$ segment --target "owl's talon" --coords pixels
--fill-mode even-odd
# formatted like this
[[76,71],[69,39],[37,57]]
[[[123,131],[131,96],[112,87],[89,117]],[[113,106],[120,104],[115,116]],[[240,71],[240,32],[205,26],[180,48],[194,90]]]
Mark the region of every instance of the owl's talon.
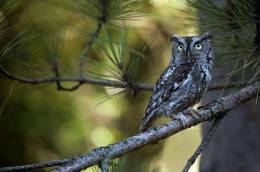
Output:
[[216,100],[213,102],[220,104],[222,106],[224,106],[223,102],[222,104],[223,98],[220,98],[220,100]]
[[198,110],[194,109],[190,109],[190,111],[189,111],[192,116],[196,119],[200,118],[201,116],[202,118],[202,115]]
[[189,127],[189,122],[185,116],[182,112],[180,112],[177,114],[173,117],[172,116],[172,120],[178,120],[182,125],[182,126],[186,128]]

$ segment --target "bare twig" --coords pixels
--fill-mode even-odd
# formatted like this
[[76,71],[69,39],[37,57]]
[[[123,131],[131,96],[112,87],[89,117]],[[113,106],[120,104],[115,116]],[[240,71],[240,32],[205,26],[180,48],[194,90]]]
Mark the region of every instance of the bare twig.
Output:
[[[57,87],[57,90],[68,91],[72,91],[76,89],[73,89],[75,86],[70,88],[63,87],[60,81],[57,79],[55,83],[56,83]],[[59,64],[57,60],[53,63],[53,73],[54,73],[56,78],[60,78],[59,68]],[[76,90],[78,87],[78,86],[77,86]],[[78,85],[79,85],[80,84],[76,84]]]
[[216,132],[224,116],[216,118],[215,117],[214,121],[206,135],[203,139],[202,141],[194,153],[189,159],[186,164],[183,170],[181,171],[184,172],[188,172],[191,167],[199,156],[204,150],[207,146]]
[[[184,127],[180,122],[175,120],[167,124],[162,126],[134,136],[126,139],[114,144],[112,144],[102,148],[103,150],[105,147],[105,151],[109,151],[111,158],[115,158],[121,156],[125,154],[139,149],[147,145],[163,139],[172,135],[187,128],[187,126]],[[239,104],[255,97],[257,93],[258,87],[257,83],[255,83],[242,89],[225,97],[224,97],[217,101],[222,103],[214,102],[204,107],[199,110],[201,117],[199,118],[195,118],[190,115],[186,117],[186,121],[189,126],[193,126],[201,122],[217,117],[222,114],[234,108]],[[96,148],[89,153],[76,160],[70,164],[57,169],[56,171],[62,172],[77,171],[81,170],[98,163],[103,160],[102,157],[102,152],[100,148]]]

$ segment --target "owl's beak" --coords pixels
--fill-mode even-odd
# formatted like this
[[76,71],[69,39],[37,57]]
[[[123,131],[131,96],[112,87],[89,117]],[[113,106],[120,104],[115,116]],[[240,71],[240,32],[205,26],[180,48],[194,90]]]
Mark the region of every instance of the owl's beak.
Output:
[[188,49],[187,54],[188,59],[190,59],[191,55],[189,54],[191,54],[189,50]]
[[191,54],[190,50],[187,50],[187,60],[188,62],[192,62],[191,55]]

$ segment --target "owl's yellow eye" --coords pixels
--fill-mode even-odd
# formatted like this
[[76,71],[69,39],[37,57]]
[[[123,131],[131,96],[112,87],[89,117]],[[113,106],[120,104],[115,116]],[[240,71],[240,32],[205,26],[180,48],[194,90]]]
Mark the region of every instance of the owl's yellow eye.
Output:
[[183,45],[178,45],[178,49],[180,52],[183,48]]
[[197,44],[195,44],[195,48],[198,50],[201,50],[203,47],[203,45],[199,43]]

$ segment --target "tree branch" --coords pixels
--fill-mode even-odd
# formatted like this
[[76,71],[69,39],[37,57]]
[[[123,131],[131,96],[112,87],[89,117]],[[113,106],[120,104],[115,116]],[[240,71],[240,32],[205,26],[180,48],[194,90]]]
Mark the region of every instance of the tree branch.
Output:
[[[236,92],[229,94],[229,95],[202,107],[198,110],[201,115],[200,117],[195,118],[191,115],[186,115],[186,119],[185,122],[189,125],[183,126],[181,121],[175,120],[164,125],[160,127],[154,128],[148,131],[128,138],[120,141],[114,144],[111,144],[107,146],[94,149],[87,154],[76,158],[72,160],[68,163],[64,163],[62,167],[56,169],[55,172],[70,172],[79,171],[104,161],[106,157],[104,155],[108,154],[111,159],[119,157],[124,155],[128,153],[142,148],[148,145],[159,141],[177,133],[192,126],[194,126],[204,121],[210,120],[220,116],[234,108],[240,104],[255,97],[256,97],[259,88],[259,84],[256,82],[252,84],[243,88]],[[5,171],[1,167],[0,171]],[[186,110],[185,114],[189,113]]]
[[[189,127],[187,126],[183,126],[181,122],[176,120],[160,127],[159,127],[126,139],[114,144],[109,145],[105,147],[100,148],[96,148],[86,155],[76,160],[70,164],[57,169],[56,172],[64,172],[77,171],[81,170],[98,163],[103,160],[101,155],[105,152],[109,152],[111,158],[119,157],[125,154],[139,149],[147,145],[163,139],[172,135]],[[256,96],[258,90],[257,83],[251,85],[244,88],[237,92],[233,93],[226,97],[222,98],[216,102],[207,105],[199,110],[201,114],[201,118],[194,118],[190,115],[186,117],[186,121],[189,126],[193,126],[199,123],[204,121],[209,120],[234,108],[239,104],[244,102]]]

